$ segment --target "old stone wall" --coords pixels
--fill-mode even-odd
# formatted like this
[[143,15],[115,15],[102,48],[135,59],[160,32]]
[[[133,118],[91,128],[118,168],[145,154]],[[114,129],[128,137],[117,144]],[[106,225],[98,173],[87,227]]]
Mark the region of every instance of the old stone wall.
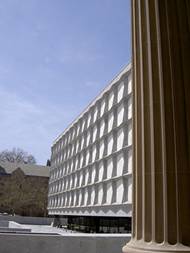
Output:
[[47,201],[48,183],[48,178],[46,177],[27,176],[19,169],[18,169],[9,175],[0,175],[0,212],[4,212],[13,213],[20,215],[29,216],[45,216],[46,214]]

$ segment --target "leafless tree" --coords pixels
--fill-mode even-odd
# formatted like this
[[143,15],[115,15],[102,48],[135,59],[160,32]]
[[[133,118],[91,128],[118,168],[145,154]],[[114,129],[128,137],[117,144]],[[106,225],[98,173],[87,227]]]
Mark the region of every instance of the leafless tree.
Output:
[[36,164],[36,160],[33,155],[29,154],[23,150],[19,148],[14,148],[10,151],[11,150],[4,150],[1,152],[0,153],[0,161],[6,162],[4,161],[6,161],[14,163],[15,162],[19,163],[32,164]]

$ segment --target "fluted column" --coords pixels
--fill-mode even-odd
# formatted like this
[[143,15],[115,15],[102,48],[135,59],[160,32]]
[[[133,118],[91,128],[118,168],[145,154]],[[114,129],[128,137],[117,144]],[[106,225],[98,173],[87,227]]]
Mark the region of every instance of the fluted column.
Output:
[[132,0],[132,27],[133,49],[133,98],[134,96],[133,117],[133,228],[131,241],[123,249],[124,252],[151,252],[157,251],[170,252],[174,251],[183,252],[190,252],[190,0]]

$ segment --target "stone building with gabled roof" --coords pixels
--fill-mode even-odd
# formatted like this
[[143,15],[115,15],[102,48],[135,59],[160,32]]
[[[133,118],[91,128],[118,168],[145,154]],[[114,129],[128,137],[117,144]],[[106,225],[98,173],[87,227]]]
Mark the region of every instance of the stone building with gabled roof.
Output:
[[46,216],[47,200],[48,184],[50,167],[30,164],[24,164],[5,162],[0,162],[0,212],[14,213],[19,215],[32,216]]
[[26,164],[18,163],[4,162],[0,162],[0,174],[4,172],[6,174],[12,174],[13,172],[14,171],[19,168],[22,170],[25,175],[30,176],[45,177],[49,177],[49,173],[50,171],[48,166],[45,166],[33,164]]

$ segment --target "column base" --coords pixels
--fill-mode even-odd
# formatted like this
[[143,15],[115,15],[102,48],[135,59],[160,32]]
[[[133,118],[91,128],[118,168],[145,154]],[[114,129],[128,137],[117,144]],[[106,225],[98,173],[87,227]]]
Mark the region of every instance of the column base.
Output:
[[161,253],[190,253],[190,247],[185,246],[179,243],[172,245],[166,242],[161,243],[151,242],[145,242],[142,240],[136,240],[132,239],[129,243],[124,246],[122,250],[123,252],[124,253],[148,253],[152,252]]

